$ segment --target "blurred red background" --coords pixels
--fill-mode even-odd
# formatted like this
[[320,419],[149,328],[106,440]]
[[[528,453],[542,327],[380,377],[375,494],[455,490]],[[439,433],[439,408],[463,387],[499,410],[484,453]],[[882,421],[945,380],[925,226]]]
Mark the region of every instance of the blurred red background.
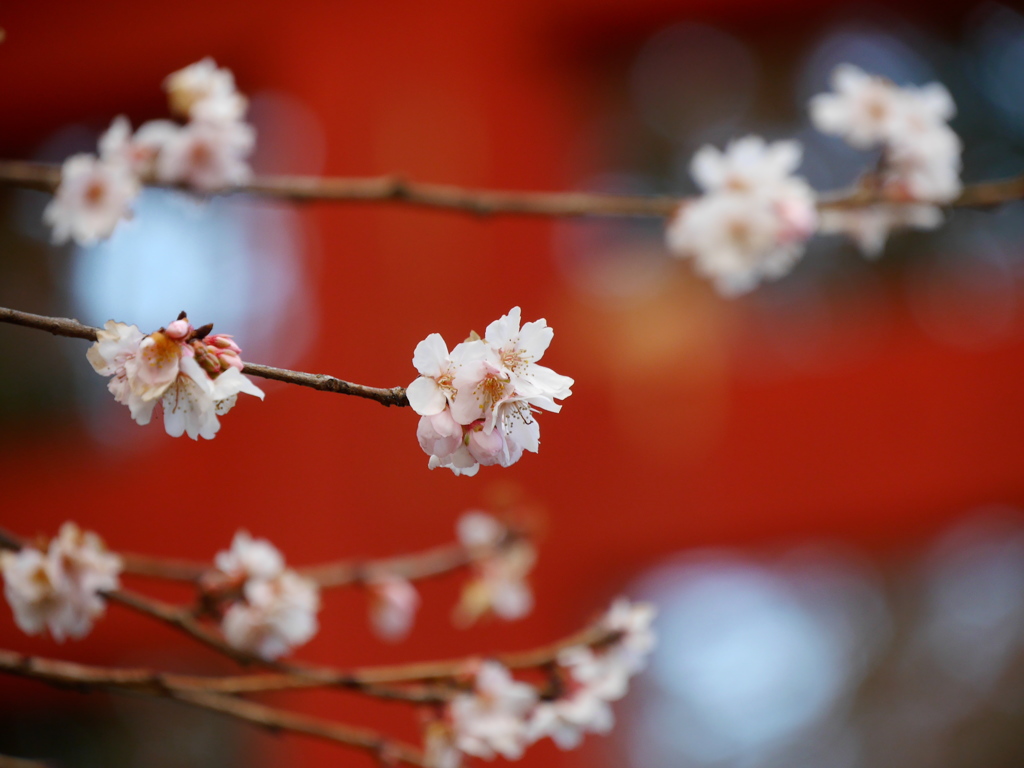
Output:
[[[969,510],[990,503],[1024,505],[1024,312],[1020,305],[984,344],[951,344],[923,328],[904,290],[912,272],[881,263],[858,271],[851,286],[835,278],[817,303],[803,303],[782,292],[732,301],[719,298],[681,263],[662,267],[641,289],[613,296],[592,292],[575,262],[563,258],[567,238],[597,239],[614,223],[472,216],[389,205],[293,206],[305,246],[293,252],[309,289],[260,351],[246,345],[246,327],[222,327],[216,316],[190,316],[236,336],[253,362],[280,364],[382,387],[408,384],[414,345],[435,330],[453,343],[519,304],[526,319],[547,318],[556,335],[545,362],[577,383],[561,415],[543,415],[542,450],[507,470],[485,469],[472,480],[428,469],[414,437],[416,415],[368,402],[268,383],[265,403],[240,402],[212,443],[167,438],[158,425],[127,429],[121,446],[95,440],[73,402],[61,397],[6,410],[0,440],[0,524],[24,535],[53,534],[66,518],[98,532],[116,549],[208,560],[242,527],[277,544],[291,564],[405,552],[449,540],[459,513],[517,497],[544,519],[534,613],[526,620],[455,631],[448,620],[460,579],[425,585],[423,609],[411,637],[394,647],[372,638],[360,593],[327,595],[320,634],[298,657],[345,667],[530,647],[571,632],[659,559],[697,546],[762,546],[807,539],[837,540],[882,558],[917,547]],[[256,170],[351,176],[386,174],[476,187],[569,190],[625,164],[592,129],[621,109],[629,63],[650,36],[680,20],[722,27],[758,47],[767,100],[774,72],[839,12],[812,4],[630,2],[406,3],[74,3],[45,0],[5,8],[0,73],[5,115],[0,156],[37,158],[45,138],[72,123],[99,132],[119,112],[137,123],[166,114],[160,84],[165,75],[207,55],[233,70],[242,92],[286,94],[327,147],[322,161],[309,160],[287,127],[262,131]],[[96,662],[216,666],[213,656],[114,606],[87,639],[62,646],[18,633],[8,610],[0,611],[0,639],[15,650]],[[4,235],[2,305],[101,325],[108,316],[83,314],[65,286],[68,254],[31,241],[13,228]],[[58,390],[82,385],[103,392],[100,377],[73,384],[71,368],[85,368],[85,344],[4,326],[5,388],[29,374]],[[397,706],[368,706],[344,693],[280,697],[282,703],[416,737],[416,718]],[[0,704],[9,713],[90,708],[94,700],[3,677]],[[340,758],[334,747],[289,736],[272,742],[259,760],[324,766]],[[539,746],[525,758],[533,765],[583,765],[607,746],[596,737],[579,753]],[[953,37],[972,11],[966,8],[927,21],[933,33]],[[631,278],[630,262],[613,261],[604,281]],[[165,308],[168,322],[191,298],[180,294]],[[948,312],[973,318],[973,294]],[[924,11],[907,4],[898,12],[918,20]],[[1014,302],[1021,299],[1019,270],[1011,282]]]

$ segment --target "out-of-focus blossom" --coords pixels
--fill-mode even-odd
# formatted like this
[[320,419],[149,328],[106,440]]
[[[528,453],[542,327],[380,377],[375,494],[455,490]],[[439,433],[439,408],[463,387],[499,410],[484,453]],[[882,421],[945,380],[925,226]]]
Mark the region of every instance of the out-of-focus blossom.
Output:
[[514,680],[506,667],[494,661],[484,661],[475,677],[474,692],[455,696],[450,703],[448,712],[453,730],[455,747],[463,753],[491,760],[497,753],[512,761],[521,757],[529,739],[526,717],[537,701],[537,694],[532,686]]
[[214,60],[208,57],[171,74],[165,79],[164,87],[167,92],[171,112],[183,118],[231,122],[242,120],[247,107],[246,99],[237,92],[232,72],[225,68],[218,68]]
[[463,515],[456,528],[460,541],[473,555],[473,575],[464,588],[454,614],[456,623],[463,626],[474,623],[482,616],[489,613],[505,620],[515,620],[525,616],[533,609],[533,595],[526,578],[536,562],[536,550],[531,542],[522,538],[507,539],[509,535],[506,527],[491,516],[481,512],[473,512]]
[[227,641],[232,647],[255,654],[266,660],[273,660],[290,652],[293,648],[309,641],[318,631],[317,613],[320,605],[318,590],[314,583],[290,570],[286,570],[271,579],[249,578],[243,586],[243,600],[233,604],[225,613],[222,623],[222,630]]
[[183,127],[166,140],[157,158],[156,165],[156,177],[161,182],[183,184],[201,191],[210,191],[247,182],[251,176],[251,170],[246,159],[255,146],[255,132],[250,125],[240,122],[217,123],[196,121]]
[[130,217],[130,207],[140,190],[140,186],[130,167],[121,162],[102,160],[88,154],[77,154],[67,159],[62,166],[60,184],[43,214],[43,221],[53,228],[52,240],[56,245],[72,240],[81,245],[90,245],[110,236],[120,221]]
[[56,640],[61,641],[66,637],[79,638],[90,632],[94,621],[106,610],[101,592],[118,589],[122,562],[118,556],[107,551],[101,539],[94,533],[81,531],[74,523],[66,522],[45,552],[28,545],[17,552],[0,552],[0,564],[5,584],[5,596],[12,608],[16,624],[27,634],[39,634],[45,627]]
[[144,337],[137,327],[110,320],[97,334],[97,341],[88,349],[87,358],[99,374],[111,377],[108,388],[118,402],[128,406],[133,419],[141,425],[148,424],[158,401],[162,403],[166,433],[176,437],[186,433],[193,439],[213,439],[220,427],[218,416],[226,414],[234,405],[240,392],[263,398],[263,392],[240,372],[240,349],[226,336],[202,337],[183,315],[165,328]]
[[73,156],[64,162],[59,188],[44,212],[44,222],[53,227],[52,241],[59,244],[72,239],[87,246],[111,235],[119,221],[130,216],[130,205],[139,193],[143,179],[183,185],[205,192],[245,183],[252,175],[247,160],[255,145],[255,130],[244,119],[248,101],[235,90],[234,78],[229,70],[217,68],[212,59],[205,59],[170,75],[165,82],[172,112],[190,120],[185,126],[164,119],[144,123],[133,135],[129,120],[119,115],[99,139],[99,159],[87,153]]
[[705,192],[703,196],[684,204],[668,224],[666,236],[669,249],[674,255],[693,259],[697,271],[712,280],[721,293],[733,295],[751,290],[763,279],[775,279],[788,272],[802,255],[805,241],[816,231],[817,221],[814,193],[804,180],[792,175],[801,160],[800,144],[791,141],[768,144],[760,137],[750,136],[731,143],[723,153],[707,145],[696,153],[691,164],[691,174]]
[[421,602],[418,591],[407,579],[391,574],[374,577],[368,584],[371,597],[371,623],[377,635],[385,640],[396,641],[405,637],[411,629],[414,622],[416,612]]
[[219,552],[215,557],[214,562],[217,569],[230,578],[241,580],[250,579],[271,579],[281,574],[284,570],[284,559],[279,550],[266,539],[255,539],[246,531],[240,530],[235,535],[230,549]]
[[940,208],[924,204],[951,202],[963,190],[960,179],[962,142],[948,124],[957,109],[947,89],[939,83],[899,87],[884,78],[872,76],[851,65],[843,64],[833,72],[832,83],[835,92],[816,95],[810,102],[811,119],[822,132],[842,137],[855,148],[881,150],[880,165],[871,182],[887,201],[862,211],[832,211],[823,217],[822,231],[845,233],[852,237],[867,256],[874,257],[880,253],[891,230],[900,227],[930,229],[942,222]]
[[[572,749],[580,744],[585,733],[607,733],[614,724],[614,717],[608,702],[622,696],[607,694],[618,693],[618,689],[610,690],[606,682],[609,672],[606,665],[600,663],[589,648],[575,647],[564,650],[559,656],[559,664],[567,673],[563,685],[565,689],[557,698],[540,703],[536,708],[529,723],[530,740],[534,741],[550,736],[561,749]],[[622,693],[627,679],[627,674],[622,680]]]
[[430,456],[428,468],[449,467],[455,474],[474,475],[480,466],[508,466],[518,461],[524,451],[536,452],[539,448],[539,428],[534,413],[538,409],[556,412],[562,407],[554,401],[570,396],[573,380],[537,363],[550,343],[553,333],[544,319],[521,325],[520,309],[516,306],[506,315],[489,325],[484,339],[474,335],[449,351],[440,334],[432,334],[417,345],[412,362],[421,375],[406,388],[410,405],[422,417],[416,432],[422,449]]
[[625,598],[619,598],[601,620],[601,626],[605,629],[619,634],[620,638],[606,649],[605,655],[610,656],[631,674],[635,674],[646,667],[647,659],[657,643],[652,626],[657,610],[650,603],[633,603]]

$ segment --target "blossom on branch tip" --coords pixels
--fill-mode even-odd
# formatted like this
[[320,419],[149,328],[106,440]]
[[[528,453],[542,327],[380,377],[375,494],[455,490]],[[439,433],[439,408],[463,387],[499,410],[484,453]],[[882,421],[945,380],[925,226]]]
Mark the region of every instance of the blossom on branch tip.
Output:
[[769,144],[759,137],[749,136],[730,143],[724,152],[707,145],[695,154],[691,164],[691,174],[704,191],[704,195],[681,206],[667,226],[666,237],[669,250],[678,257],[692,258],[698,272],[712,280],[722,294],[733,295],[751,290],[763,279],[774,279],[787,273],[802,255],[805,242],[818,228],[814,192],[804,180],[792,175],[800,162],[802,151],[798,142],[785,141]]
[[62,641],[65,637],[80,638],[90,631],[93,623],[105,611],[105,603],[100,593],[118,589],[122,561],[118,556],[107,551],[101,539],[95,533],[82,531],[73,523],[67,522],[61,528],[58,536],[50,541],[46,551],[27,545],[17,552],[0,552],[0,567],[5,581],[5,596],[13,611],[16,624],[27,634],[35,635],[47,628],[55,640]]
[[539,448],[539,428],[534,414],[538,409],[556,412],[562,407],[554,401],[570,396],[573,380],[537,363],[550,343],[553,333],[544,319],[522,325],[520,310],[517,306],[506,315],[489,325],[484,338],[474,335],[449,351],[440,334],[432,334],[417,345],[412,362],[421,375],[405,389],[410,405],[422,417],[416,432],[422,449],[430,456],[428,468],[448,467],[457,475],[475,475],[480,466],[508,466],[518,461],[524,451],[537,452]]
[[235,404],[238,394],[243,393],[263,398],[264,393],[241,372],[240,350],[228,335],[209,336],[209,328],[196,330],[182,313],[178,320],[145,337],[136,326],[110,321],[97,334],[97,341],[88,349],[87,358],[99,375],[112,377],[107,386],[118,402],[128,406],[133,419],[141,425],[148,424],[157,403],[162,403],[165,429],[174,438],[186,433],[193,439],[212,439],[220,428],[218,416],[226,414]]
[[887,202],[873,206],[865,212],[835,211],[823,218],[823,231],[842,232],[852,236],[866,255],[873,256],[881,252],[890,230],[898,227],[933,228],[943,221],[941,211],[932,204],[951,203],[963,190],[960,179],[962,142],[947,122],[956,114],[956,107],[947,89],[940,83],[899,87],[887,79],[870,75],[849,64],[842,64],[832,74],[833,93],[815,95],[809,104],[812,121],[821,132],[841,137],[852,146],[861,149],[880,149],[879,169],[864,180],[864,186],[882,193]]

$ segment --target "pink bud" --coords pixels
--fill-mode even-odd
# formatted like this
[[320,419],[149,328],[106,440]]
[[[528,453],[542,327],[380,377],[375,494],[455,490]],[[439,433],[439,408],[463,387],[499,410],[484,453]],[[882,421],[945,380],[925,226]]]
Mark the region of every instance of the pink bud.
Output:
[[165,335],[173,339],[179,340],[185,338],[192,332],[193,328],[186,317],[175,321],[169,324],[164,331]]

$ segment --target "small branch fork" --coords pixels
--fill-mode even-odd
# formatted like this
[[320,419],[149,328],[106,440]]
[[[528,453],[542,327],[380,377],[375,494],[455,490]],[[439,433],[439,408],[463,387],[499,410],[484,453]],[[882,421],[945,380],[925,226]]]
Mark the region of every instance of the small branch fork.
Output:
[[[396,174],[376,177],[352,178],[331,178],[304,176],[266,176],[253,178],[252,183],[220,189],[210,194],[219,196],[246,195],[301,202],[394,203],[451,210],[476,215],[524,215],[562,217],[595,216],[669,218],[686,199],[674,196],[638,196],[572,192],[523,192],[471,189],[450,185],[410,181]],[[0,187],[30,188],[53,194],[60,182],[60,165],[15,161],[0,161]],[[959,197],[943,207],[989,206],[1024,199],[1024,176],[966,186]],[[857,189],[821,194],[819,208],[850,208],[882,203],[900,204],[912,201],[886,198],[877,191]],[[147,186],[177,188],[148,179]]]
[[[348,382],[325,374],[312,374],[256,364],[246,364],[243,373],[323,391],[355,396],[376,401],[384,406],[409,406],[404,387],[376,388]],[[45,331],[54,335],[96,341],[99,329],[83,324],[74,319],[47,317],[0,307],[0,322]]]
[[[174,699],[196,707],[216,711],[259,726],[304,734],[367,751],[386,763],[399,763],[426,768],[426,758],[419,748],[390,739],[374,731],[287,711],[245,699],[239,695],[312,688],[342,688],[386,700],[437,706],[443,704],[464,687],[478,660],[471,657],[401,665],[343,670],[322,666],[268,661],[230,646],[223,638],[196,618],[192,609],[173,605],[124,589],[102,593],[108,601],[160,621],[245,667],[262,667],[268,671],[220,676],[197,676],[167,673],[143,668],[105,668],[43,658],[0,649],[0,672],[38,680],[55,686],[84,690],[109,690]],[[308,568],[303,572],[327,587],[358,583],[378,572],[399,573],[407,578],[429,578],[473,562],[473,555],[460,546],[449,545],[402,557],[358,562],[341,561]],[[521,652],[493,656],[510,669],[544,669],[555,663],[561,650],[574,646],[599,647],[618,640],[618,634],[597,623],[554,643]],[[125,555],[125,562],[136,565],[135,574],[193,581],[200,585],[211,570],[201,564]],[[19,550],[24,542],[17,536],[0,528],[0,548]],[[499,546],[515,541],[520,534],[513,532]]]

